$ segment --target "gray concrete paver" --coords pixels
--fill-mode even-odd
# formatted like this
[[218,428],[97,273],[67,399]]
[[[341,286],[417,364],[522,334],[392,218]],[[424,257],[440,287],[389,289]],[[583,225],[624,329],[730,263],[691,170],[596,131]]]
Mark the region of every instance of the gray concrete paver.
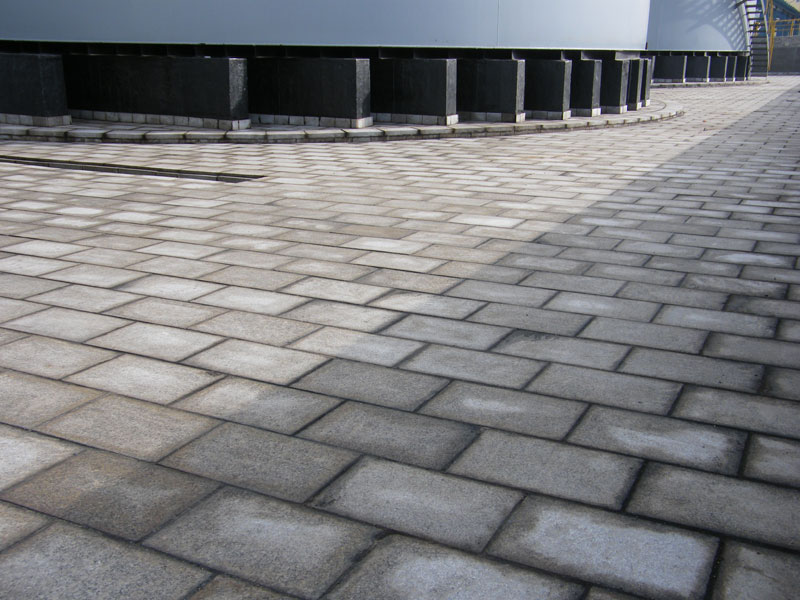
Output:
[[[34,508],[0,502],[1,545],[0,596],[119,597],[212,598],[486,596],[610,599],[771,599],[796,588],[800,371],[796,349],[800,316],[800,181],[797,176],[800,77],[770,77],[768,84],[654,90],[654,101],[685,104],[684,116],[647,125],[505,137],[434,139],[363,144],[66,144],[0,139],[3,156],[255,175],[239,183],[51,168],[0,161],[0,345],[0,417],[3,441],[3,490]],[[209,488],[229,482],[258,491],[227,489],[164,509],[159,481],[207,481]],[[127,330],[140,333],[111,352],[91,343]],[[246,432],[241,443],[208,442],[229,431]],[[123,546],[101,532],[151,540]],[[174,344],[161,343],[157,333],[172,332]],[[139,465],[125,476],[110,466]],[[107,457],[90,470],[91,456]]]

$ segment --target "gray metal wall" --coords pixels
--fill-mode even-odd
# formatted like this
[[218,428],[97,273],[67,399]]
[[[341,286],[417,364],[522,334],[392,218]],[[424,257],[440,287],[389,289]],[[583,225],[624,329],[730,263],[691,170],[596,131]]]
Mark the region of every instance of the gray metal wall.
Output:
[[651,0],[1,0],[0,39],[81,42],[184,43],[282,45],[372,46],[470,48],[527,48],[645,50]]
[[747,49],[747,40],[743,13],[736,5],[738,0],[651,0],[651,5],[648,38],[648,49],[654,51],[743,51]]

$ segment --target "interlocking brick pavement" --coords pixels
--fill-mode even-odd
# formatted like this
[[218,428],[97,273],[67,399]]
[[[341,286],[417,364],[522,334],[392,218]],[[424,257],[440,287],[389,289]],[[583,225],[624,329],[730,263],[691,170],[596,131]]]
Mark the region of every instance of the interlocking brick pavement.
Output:
[[800,557],[800,77],[771,77],[768,83],[743,86],[654,89],[656,99],[686,108],[678,119],[601,130],[555,131],[538,135],[346,144],[238,144],[129,145],[1,141],[0,156],[252,176],[233,182],[0,163],[0,598],[289,599],[470,599],[475,598],[780,600],[796,595]]

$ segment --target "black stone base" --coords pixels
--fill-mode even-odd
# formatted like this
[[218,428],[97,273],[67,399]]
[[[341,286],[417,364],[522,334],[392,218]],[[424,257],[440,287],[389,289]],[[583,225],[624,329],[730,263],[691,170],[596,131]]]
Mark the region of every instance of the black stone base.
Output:
[[687,56],[686,77],[686,82],[705,82],[709,81],[709,73],[711,62],[711,57],[707,56]]
[[457,109],[461,120],[479,120],[519,122],[524,120],[525,61],[513,59],[459,59],[457,69]]
[[642,102],[641,98],[642,88],[642,82],[644,70],[644,61],[641,59],[632,59],[630,62],[628,84],[627,107],[628,111],[635,111],[642,108]]
[[250,112],[259,115],[273,115],[311,118],[348,120],[351,126],[364,125],[371,121],[370,98],[370,59],[342,58],[253,58],[248,60],[248,69],[250,104]]
[[601,112],[600,94],[601,90],[602,60],[574,60],[572,64],[572,74],[570,103],[572,114],[576,116],[587,117],[599,116]]
[[727,69],[728,57],[724,56],[710,56],[709,77],[709,81],[718,82],[724,82],[727,78]]
[[628,92],[630,65],[631,60],[604,60],[602,64],[601,91],[601,105],[603,113],[619,114],[627,112]]
[[736,71],[738,56],[732,55],[727,57],[726,78],[727,81],[736,81]]
[[571,60],[525,59],[525,111],[533,118],[555,119],[560,120],[571,118],[570,106],[573,64]]
[[654,60],[651,58],[642,59],[643,63],[641,92],[640,97],[642,106],[646,107],[650,105],[651,89],[651,85],[653,77]]
[[655,58],[655,63],[653,71],[653,80],[656,82],[679,83],[685,83],[686,77],[687,57],[684,55],[660,55]]
[[456,96],[457,92],[457,79],[456,75],[457,63],[456,59],[374,59],[370,61],[371,91],[371,109],[376,121],[382,121],[445,125],[457,122]]
[[247,85],[246,60],[234,58],[92,55],[68,55],[65,61],[65,71],[69,109],[113,113],[175,116],[232,121],[241,121],[249,119]]
[[68,124],[69,115],[63,69],[61,56],[46,54],[24,54],[0,53],[0,114],[4,115],[0,122],[17,124],[43,126],[59,124]]
[[750,60],[749,56],[737,56],[737,60],[735,78],[738,81],[742,81],[748,79],[750,74]]

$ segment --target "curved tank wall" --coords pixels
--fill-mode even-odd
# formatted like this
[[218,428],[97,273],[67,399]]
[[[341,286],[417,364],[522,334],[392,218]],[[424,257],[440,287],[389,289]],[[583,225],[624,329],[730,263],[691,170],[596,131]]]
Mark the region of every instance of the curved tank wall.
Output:
[[716,52],[745,51],[747,47],[747,37],[742,9],[737,6],[739,0],[652,0],[648,36],[648,49],[652,51],[695,51]]
[[165,43],[324,46],[369,46],[400,47],[645,50],[651,0],[117,0],[4,0],[0,31],[0,39],[71,42]]

